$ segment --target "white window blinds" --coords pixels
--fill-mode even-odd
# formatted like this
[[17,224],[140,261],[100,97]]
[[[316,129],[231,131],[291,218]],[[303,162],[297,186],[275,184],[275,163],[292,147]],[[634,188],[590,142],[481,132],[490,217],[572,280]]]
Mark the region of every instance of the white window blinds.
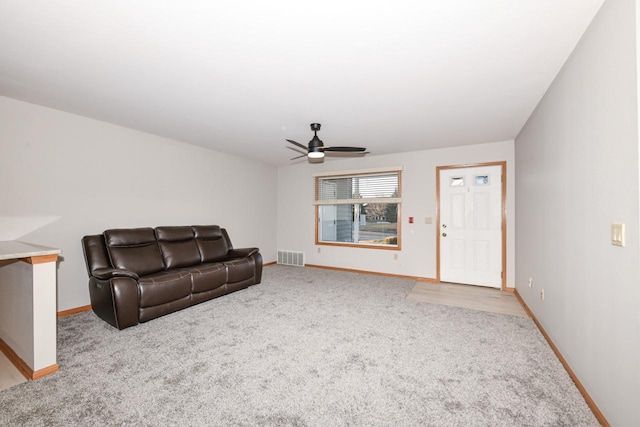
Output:
[[386,172],[366,173],[343,175],[321,176],[316,177],[316,195],[314,205],[354,204],[359,203],[401,203],[401,172],[396,170]]

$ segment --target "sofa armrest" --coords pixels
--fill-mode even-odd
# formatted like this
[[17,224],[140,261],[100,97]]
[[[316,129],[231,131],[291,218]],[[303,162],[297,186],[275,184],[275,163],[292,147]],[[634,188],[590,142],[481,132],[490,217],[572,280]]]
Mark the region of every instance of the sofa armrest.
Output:
[[116,328],[122,329],[139,324],[138,305],[138,285],[135,279],[128,277],[115,277],[105,280],[98,279],[93,275],[89,282],[89,288],[91,304],[94,313],[103,320]]
[[228,251],[227,256],[230,259],[241,258],[248,257],[258,252],[260,250],[257,248],[242,248],[238,249],[232,249]]
[[128,270],[112,268],[101,268],[93,271],[92,275],[98,279],[103,280],[107,280],[112,278],[121,277],[131,278],[138,281],[139,277],[137,273]]
[[254,283],[252,284],[257,284],[261,283],[262,272],[263,266],[263,259],[261,253],[259,252],[259,248],[242,248],[238,249],[231,249],[228,253],[228,259],[249,258],[254,266]]

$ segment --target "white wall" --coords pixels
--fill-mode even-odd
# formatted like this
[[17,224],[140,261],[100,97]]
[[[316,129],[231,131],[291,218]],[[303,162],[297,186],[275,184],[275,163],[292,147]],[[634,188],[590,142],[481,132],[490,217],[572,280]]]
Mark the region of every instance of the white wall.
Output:
[[198,147],[0,96],[0,236],[60,248],[62,253],[58,274],[58,311],[89,304],[88,281],[80,240],[84,235],[100,233],[108,228],[169,225],[218,224],[228,229],[234,247],[258,246],[267,262],[275,260],[276,186],[276,168]]
[[[310,164],[303,162],[278,169],[278,250],[305,251],[305,263],[310,264],[427,278],[436,278],[436,167],[441,166],[496,161],[507,161],[507,285],[513,287],[514,267],[514,161],[513,140],[493,143],[379,156],[374,155],[356,159],[327,159],[321,164]],[[318,172],[356,170],[400,166],[404,168],[402,175],[402,251],[397,251],[315,245],[314,179],[313,174]],[[433,224],[425,224],[424,217],[433,217]],[[407,223],[410,216],[415,218],[414,224]],[[398,252],[398,261],[393,259]]]
[[[612,425],[626,426],[640,425],[640,359],[639,184],[638,140],[636,14],[634,0],[607,0],[604,5],[516,140],[516,287],[598,406]],[[626,248],[611,246],[610,226],[615,222],[626,223]],[[527,286],[528,278],[533,276],[533,288]],[[543,302],[540,297],[542,287],[546,294]]]

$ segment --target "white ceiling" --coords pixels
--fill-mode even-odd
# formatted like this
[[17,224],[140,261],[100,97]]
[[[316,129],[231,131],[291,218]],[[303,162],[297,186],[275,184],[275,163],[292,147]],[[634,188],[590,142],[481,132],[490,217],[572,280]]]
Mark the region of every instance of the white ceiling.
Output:
[[368,1],[328,0],[313,3],[299,0],[236,0],[220,1],[186,0],[77,1],[0,0],[0,95],[30,102],[277,165],[287,165],[296,153],[286,147],[285,137],[306,144],[311,138],[310,122],[323,124],[319,135],[326,145],[366,146],[373,155],[514,139],[596,13],[604,0],[430,0]]

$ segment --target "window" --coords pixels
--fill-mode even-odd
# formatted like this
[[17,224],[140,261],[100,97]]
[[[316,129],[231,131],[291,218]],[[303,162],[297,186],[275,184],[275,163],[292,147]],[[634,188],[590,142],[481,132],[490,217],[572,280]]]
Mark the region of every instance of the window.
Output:
[[316,243],[394,249],[400,249],[400,235],[399,224],[401,200],[401,172],[399,168],[390,170],[324,175],[319,175],[315,177],[316,233]]

